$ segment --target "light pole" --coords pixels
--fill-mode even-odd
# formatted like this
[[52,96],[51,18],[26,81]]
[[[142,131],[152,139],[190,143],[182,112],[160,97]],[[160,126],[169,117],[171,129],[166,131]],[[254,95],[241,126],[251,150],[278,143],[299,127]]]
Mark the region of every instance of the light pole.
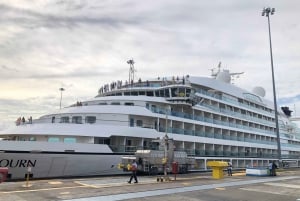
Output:
[[277,147],[278,157],[279,163],[281,160],[281,151],[280,138],[278,120],[277,104],[276,93],[274,76],[273,61],[272,48],[271,35],[270,24],[270,20],[269,16],[270,14],[273,15],[275,11],[275,8],[273,8],[267,7],[269,8],[264,8],[262,12],[262,16],[266,16],[268,20],[269,39],[270,49],[271,65],[272,75],[273,93],[274,102],[275,116],[276,133],[277,137]]
[[60,110],[61,108],[62,96],[62,92],[66,89],[62,88],[59,88],[60,92],[61,91],[60,104]]

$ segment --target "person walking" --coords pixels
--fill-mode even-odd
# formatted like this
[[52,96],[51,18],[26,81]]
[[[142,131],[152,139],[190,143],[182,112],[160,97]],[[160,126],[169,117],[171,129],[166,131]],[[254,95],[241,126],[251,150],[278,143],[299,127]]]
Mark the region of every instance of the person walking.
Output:
[[269,170],[269,176],[273,176],[273,162],[270,162],[268,166]]
[[228,176],[232,176],[232,163],[230,162],[228,162],[228,168],[227,166]]
[[275,162],[273,160],[272,165],[272,176],[276,176],[276,172],[277,166]]
[[134,162],[132,162],[130,170],[132,171],[132,174],[129,181],[128,180],[128,184],[129,182],[130,184],[133,178],[135,181],[134,183],[138,183],[137,176],[136,177],[137,168],[137,164],[135,160],[132,161]]

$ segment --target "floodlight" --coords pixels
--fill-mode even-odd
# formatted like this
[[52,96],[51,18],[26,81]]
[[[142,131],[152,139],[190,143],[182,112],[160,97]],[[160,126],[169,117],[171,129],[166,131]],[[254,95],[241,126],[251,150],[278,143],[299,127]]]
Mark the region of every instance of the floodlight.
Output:
[[273,15],[275,11],[275,8],[272,8],[271,13],[271,15]]

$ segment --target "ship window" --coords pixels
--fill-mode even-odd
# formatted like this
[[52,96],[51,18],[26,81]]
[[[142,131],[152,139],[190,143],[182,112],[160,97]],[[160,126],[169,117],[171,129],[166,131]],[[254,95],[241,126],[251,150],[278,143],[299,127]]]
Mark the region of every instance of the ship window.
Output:
[[61,117],[61,123],[69,123],[69,117],[65,116],[66,117]]
[[186,92],[186,97],[190,97],[191,89],[188,89],[187,87]]
[[58,137],[49,137],[48,140],[48,142],[59,142],[60,141]]
[[169,98],[170,94],[169,93],[169,89],[165,89],[165,97]]
[[154,96],[153,91],[147,91],[147,96]]
[[140,90],[139,95],[145,95],[145,91],[141,91]]
[[120,105],[120,102],[112,102],[111,105]]
[[155,91],[155,96],[158,97],[159,97],[159,91]]
[[107,105],[107,103],[105,102],[100,102],[99,105]]
[[94,116],[86,116],[85,121],[85,123],[88,123],[92,124],[96,122],[96,117]]
[[95,144],[105,144],[110,145],[110,139],[108,138],[103,138],[95,137],[94,140]]
[[68,137],[64,138],[64,143],[76,143],[76,138],[72,137]]
[[80,116],[73,116],[72,119],[72,123],[81,124],[82,122],[82,117]]
[[138,96],[138,92],[134,91],[132,93],[131,91],[131,96]]
[[151,87],[161,87],[161,84],[157,83],[153,83],[152,82]]
[[157,110],[156,105],[151,105],[151,111],[156,112],[157,112]]
[[161,97],[165,97],[165,95],[164,90],[160,90],[159,93],[160,98]]
[[185,88],[179,88],[179,91],[178,96],[181,97],[185,97]]
[[110,144],[110,139],[104,139],[103,144],[111,145]]
[[124,96],[130,96],[130,92],[124,92]]
[[178,93],[177,89],[178,90],[177,88],[171,88],[171,96],[173,97],[177,97]]
[[134,106],[134,103],[127,102],[123,105],[130,106]]
[[30,136],[29,141],[36,141],[36,137],[31,137]]
[[136,123],[137,127],[142,127],[143,123],[143,121],[141,120],[137,120]]
[[130,118],[130,127],[134,127],[134,119],[132,118]]
[[148,141],[144,141],[143,144],[143,148],[148,148]]

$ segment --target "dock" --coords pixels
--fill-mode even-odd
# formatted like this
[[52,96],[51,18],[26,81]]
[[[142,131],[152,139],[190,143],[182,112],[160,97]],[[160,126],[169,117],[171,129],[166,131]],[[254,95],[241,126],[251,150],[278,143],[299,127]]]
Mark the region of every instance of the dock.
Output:
[[169,175],[170,181],[158,181],[156,176],[138,176],[139,183],[135,184],[127,184],[129,176],[119,176],[79,178],[23,181],[5,182],[0,184],[0,201],[58,201],[62,200],[67,201],[97,201],[101,200],[108,201],[122,200],[135,201],[139,200],[148,201],[213,201],[217,200],[224,201],[239,201],[243,200],[252,201],[262,201],[266,200],[279,201],[293,201],[300,200],[300,169],[295,169],[291,170],[287,169],[278,172],[276,176],[259,177],[253,176],[246,176],[245,172],[233,172],[233,176],[229,176],[225,175],[223,179],[214,179],[210,173],[197,173],[181,174],[177,175],[176,179],[171,175]]

